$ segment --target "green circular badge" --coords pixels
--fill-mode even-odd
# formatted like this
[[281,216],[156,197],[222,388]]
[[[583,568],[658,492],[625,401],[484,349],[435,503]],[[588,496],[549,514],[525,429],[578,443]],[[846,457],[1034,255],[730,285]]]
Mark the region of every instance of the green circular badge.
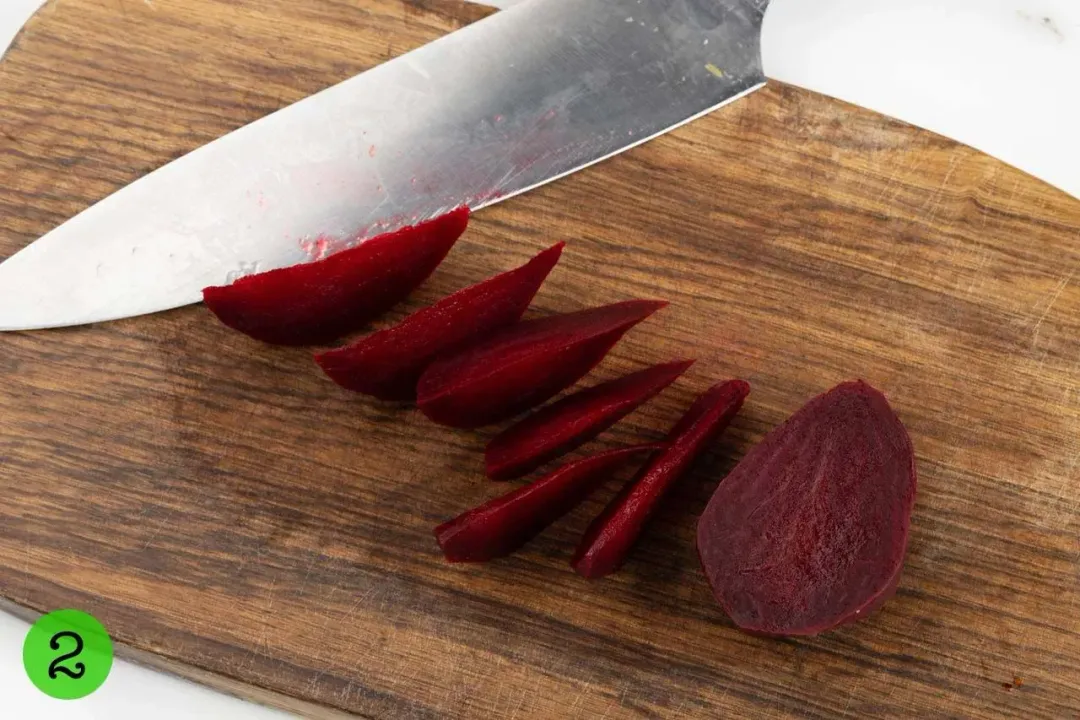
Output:
[[33,624],[24,640],[23,651],[24,668],[33,684],[47,695],[59,699],[76,699],[84,697],[95,691],[105,682],[113,664],[113,649],[111,640],[104,626],[89,614],[77,610],[65,609],[46,614]]

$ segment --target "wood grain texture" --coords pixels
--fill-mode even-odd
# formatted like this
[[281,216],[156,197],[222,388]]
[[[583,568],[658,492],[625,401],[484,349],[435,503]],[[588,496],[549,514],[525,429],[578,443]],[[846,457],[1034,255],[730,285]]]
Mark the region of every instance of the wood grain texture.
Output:
[[[579,533],[608,498],[602,493],[514,558],[481,567],[450,567],[442,561],[430,533],[435,524],[502,490],[483,480],[481,449],[492,432],[466,433],[431,427],[417,412],[348,395],[322,377],[306,352],[263,347],[223,328],[200,306],[93,327],[0,335],[0,589],[9,601],[37,611],[77,605],[98,616],[120,642],[202,677],[236,680],[325,708],[376,718],[864,717],[1067,718],[1080,716],[1080,202],[968,148],[827,98],[777,85],[601,165],[478,214],[466,237],[422,290],[387,320],[525,259],[558,238],[570,240],[564,260],[537,297],[532,315],[640,296],[667,297],[673,306],[630,333],[589,382],[678,356],[700,358],[685,378],[587,449],[658,437],[707,383],[737,375],[755,390],[729,433],[671,495],[623,571],[603,582],[584,583],[566,565]],[[485,11],[447,0],[65,0],[47,5],[0,64],[0,258],[165,161],[283,105],[469,22]],[[854,376],[884,389],[914,438],[921,478],[909,557],[897,597],[865,622],[814,639],[766,640],[738,633],[710,598],[692,547],[694,523],[719,479],[755,441],[813,395]]]

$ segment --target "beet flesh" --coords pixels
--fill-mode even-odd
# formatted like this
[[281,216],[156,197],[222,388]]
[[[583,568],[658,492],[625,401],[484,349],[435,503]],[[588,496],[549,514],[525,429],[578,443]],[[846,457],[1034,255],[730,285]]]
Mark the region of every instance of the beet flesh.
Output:
[[760,442],[718,486],[697,526],[698,554],[716,599],[739,628],[752,633],[777,636],[814,635],[862,618],[885,602],[895,591],[903,565],[916,489],[916,474],[913,449],[908,433],[882,394],[861,380],[840,385],[810,401]]
[[335,253],[324,259],[246,276],[229,285],[203,289],[204,304],[227,326],[264,343],[295,346],[325,344],[376,319],[402,300],[427,279],[444,259],[466,228],[470,216],[468,208],[463,207],[434,219],[366,240],[357,246]]
[[348,346],[316,355],[316,361],[329,377],[344,388],[390,401],[413,401],[416,396],[416,386],[424,370],[438,356],[455,352],[517,322],[559,259],[565,243],[559,243],[537,255],[526,264],[461,290],[410,315],[397,325],[365,337]]
[[512,554],[554,522],[577,506],[601,485],[620,466],[633,459],[661,449],[663,444],[647,444],[607,451],[568,463],[533,482],[466,512],[436,528],[435,536],[449,562],[483,562]]
[[522,322],[458,353],[436,359],[422,375],[417,387],[417,404],[421,411],[434,422],[456,428],[475,428],[499,422],[539,405],[576,382],[596,366],[629,329],[668,304],[664,301],[633,300],[571,313]]
[[486,470],[488,477],[495,480],[508,480],[526,475],[547,462],[573,450],[595,437],[665,389],[694,363],[692,359],[658,365],[579,391],[537,411],[499,434],[488,445],[485,452]]
[[749,384],[741,380],[729,380],[715,385],[699,396],[670,432],[666,441],[667,445],[606,507],[593,521],[583,535],[571,563],[577,573],[588,579],[598,579],[618,570],[627,557],[661,500],[676,481],[690,469],[697,458],[730,423],[739,411],[750,391]]

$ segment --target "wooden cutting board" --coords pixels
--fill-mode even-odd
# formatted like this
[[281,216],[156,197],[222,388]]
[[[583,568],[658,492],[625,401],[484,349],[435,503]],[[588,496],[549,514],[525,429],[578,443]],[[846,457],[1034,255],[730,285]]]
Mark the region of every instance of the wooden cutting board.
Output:
[[[735,375],[751,381],[754,393],[733,427],[669,498],[623,571],[602,582],[584,582],[566,564],[579,534],[616,484],[512,558],[477,568],[444,564],[430,534],[434,525],[501,491],[481,476],[484,433],[434,428],[413,411],[346,394],[321,376],[305,351],[264,347],[223,328],[200,306],[98,326],[0,335],[0,588],[5,599],[31,613],[75,605],[99,617],[128,654],[319,717],[343,710],[371,718],[862,717],[1070,718],[1080,711],[1080,202],[970,149],[874,114],[789,87],[774,86],[609,162],[478,214],[468,234],[424,288],[387,320],[519,262],[557,239],[569,239],[568,252],[533,306],[537,315],[641,296],[669,298],[673,306],[629,334],[589,382],[678,356],[700,358],[685,379],[590,446],[590,450],[659,436],[708,383]],[[281,106],[477,19],[488,11],[450,0],[55,0],[31,23],[0,66],[0,257],[6,257],[63,220],[162,163]],[[909,557],[897,597],[856,626],[811,639],[768,640],[738,633],[712,601],[694,555],[693,527],[714,486],[753,443],[813,395],[857,376],[884,390],[914,437],[921,477]]]

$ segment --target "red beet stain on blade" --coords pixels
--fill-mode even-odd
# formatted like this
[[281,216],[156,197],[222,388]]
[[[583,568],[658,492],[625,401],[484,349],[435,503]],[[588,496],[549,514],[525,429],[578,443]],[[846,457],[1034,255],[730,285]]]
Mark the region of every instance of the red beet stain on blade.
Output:
[[655,366],[572,394],[522,420],[501,433],[488,444],[485,454],[487,476],[496,480],[508,480],[525,475],[551,460],[571,451],[592,439],[665,389],[693,364],[694,360],[684,360]]
[[509,555],[524,545],[551,524],[581,503],[607,479],[611,473],[633,458],[662,448],[663,444],[648,444],[612,450],[569,463],[529,484],[479,506],[436,528],[435,537],[449,562],[482,562]]
[[428,367],[418,383],[417,398],[420,409],[430,419],[440,424],[461,428],[475,428],[504,420],[540,404],[571,385],[593,369],[628,330],[667,304],[663,301],[634,300],[520,323],[458,353],[437,360]]
[[719,485],[696,527],[700,561],[717,600],[739,628],[757,634],[784,636],[818,634],[868,615],[894,593],[902,570],[916,490],[916,473],[913,449],[907,432],[882,393],[860,381],[842,384],[812,400],[762,440]]
[[324,259],[246,276],[227,286],[207,287],[203,292],[204,303],[226,325],[265,343],[296,346],[328,343],[347,333],[358,329],[380,316],[404,298],[429,277],[446,256],[466,228],[469,217],[469,209],[463,207],[435,219],[366,240],[356,247],[336,253]]
[[603,577],[615,571],[621,566],[662,497],[677,479],[684,474],[699,455],[729,424],[741,408],[750,391],[749,384],[741,380],[730,380],[714,386],[701,395],[670,432],[667,441],[669,446],[648,464],[634,481],[628,484],[593,522],[586,531],[572,561],[573,568],[584,577],[594,579]]
[[559,259],[565,243],[558,243],[518,268],[495,276],[457,292],[411,315],[394,327],[372,334],[347,347],[316,355],[316,361],[329,377],[343,387],[385,400],[410,401],[415,399],[417,383],[424,370],[436,356],[456,351],[518,321]]

